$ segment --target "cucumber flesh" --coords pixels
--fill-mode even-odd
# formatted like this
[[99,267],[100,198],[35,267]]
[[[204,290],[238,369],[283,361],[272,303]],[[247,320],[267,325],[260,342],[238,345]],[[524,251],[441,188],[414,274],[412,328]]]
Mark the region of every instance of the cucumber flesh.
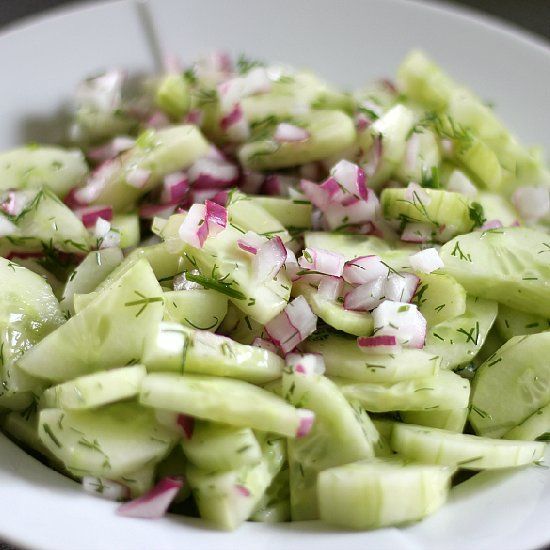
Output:
[[[166,477],[170,477],[185,476],[188,462],[185,456],[181,445],[176,445],[167,457],[162,460],[156,467],[156,479],[160,480]],[[184,502],[191,494],[191,490],[188,483],[184,483],[174,500],[175,503]]]
[[496,320],[496,327],[500,336],[505,340],[509,340],[515,336],[530,334],[535,334],[543,331],[550,330],[550,319],[545,318],[540,316],[518,311],[505,305],[500,305],[498,316]]
[[164,293],[165,303],[165,307],[164,320],[179,323],[190,328],[215,332],[218,327],[227,314],[228,302],[227,298],[212,290],[202,289],[189,289],[191,290],[169,291]]
[[452,466],[472,470],[477,470],[516,467],[533,463],[541,459],[544,454],[545,444],[541,442],[531,442],[489,439],[473,435],[457,433],[439,429],[398,423],[393,427],[391,443],[392,447],[396,452],[419,462]]
[[48,388],[41,396],[40,408],[83,409],[90,409],[134,397],[138,394],[141,381],[147,373],[144,365],[136,365],[112,370],[105,372],[100,372],[77,378],[59,385]]
[[290,503],[289,480],[289,472],[288,468],[284,464],[282,470],[276,475],[271,484],[266,490],[249,519],[253,521],[268,523],[277,523],[290,521]]
[[120,248],[124,249],[136,247],[139,245],[141,237],[140,232],[140,221],[139,216],[135,213],[131,213],[127,214],[117,214],[113,216],[111,223],[112,230],[118,233],[120,237]]
[[263,325],[254,320],[248,315],[229,302],[226,315],[217,332],[228,337],[237,342],[243,344],[252,344],[256,338],[264,336]]
[[318,489],[320,513],[320,517],[325,522],[347,528],[364,530],[396,525],[421,519],[433,513],[446,502],[453,470],[447,467],[406,462],[399,458],[387,458],[358,462],[328,469],[320,473]]
[[311,228],[311,224],[312,204],[305,200],[289,199],[280,197],[262,196],[251,196],[252,202],[264,208],[270,215],[276,219],[288,230],[292,232],[303,230],[307,230]]
[[523,422],[502,436],[504,439],[523,440],[533,440],[548,441],[550,438],[550,403],[536,411]]
[[401,411],[400,415],[403,421],[408,424],[413,424],[447,430],[453,432],[462,433],[468,418],[469,408],[462,408],[463,409],[418,411]]

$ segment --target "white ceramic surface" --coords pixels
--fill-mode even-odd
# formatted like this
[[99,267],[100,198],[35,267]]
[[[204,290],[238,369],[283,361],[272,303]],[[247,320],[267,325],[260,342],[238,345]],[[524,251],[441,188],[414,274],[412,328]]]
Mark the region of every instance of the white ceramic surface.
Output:
[[[217,47],[252,56],[306,65],[343,85],[354,86],[377,76],[393,75],[400,59],[412,47],[421,46],[458,79],[467,83],[483,97],[494,101],[498,112],[523,140],[550,148],[550,112],[547,99],[550,88],[550,49],[541,41],[465,13],[405,0],[154,0],[150,4],[164,48],[188,59]],[[550,541],[550,470],[538,466],[513,473],[483,473],[454,489],[449,503],[439,513],[419,524],[401,529],[387,529],[369,533],[340,532],[317,523],[268,525],[247,524],[233,534],[212,531],[202,522],[174,516],[152,522],[119,518],[113,513],[117,505],[85,495],[76,484],[38,463],[0,434],[0,538],[40,550],[169,549],[310,550],[419,549],[517,550],[541,547]],[[122,1],[92,4],[32,21],[0,34],[0,149],[41,137],[54,140],[61,132],[51,123],[59,116],[79,78],[105,67],[118,66],[134,70],[151,70],[155,59],[134,2]]]

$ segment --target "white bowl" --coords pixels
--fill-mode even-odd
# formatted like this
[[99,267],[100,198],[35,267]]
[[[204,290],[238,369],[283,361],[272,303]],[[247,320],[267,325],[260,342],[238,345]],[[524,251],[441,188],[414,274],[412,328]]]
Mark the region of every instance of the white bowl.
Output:
[[[422,47],[453,75],[496,104],[497,111],[524,142],[550,144],[550,112],[547,99],[550,88],[550,49],[541,41],[483,18],[452,9],[404,0],[234,0],[230,2],[211,0],[152,0],[151,8],[163,46],[188,60],[215,47],[252,56],[308,66],[343,85],[356,86],[376,76],[392,76],[401,58],[411,47]],[[22,545],[47,550],[149,549],[164,550],[175,548],[260,550],[278,548],[307,550],[364,549],[528,549],[550,543],[550,470],[534,467],[510,473],[482,473],[453,490],[449,503],[437,514],[421,523],[401,529],[386,529],[368,533],[341,532],[316,522],[272,525],[249,523],[231,535],[214,531],[201,521],[172,516],[156,521],[126,519],[115,516],[116,505],[85,495],[75,483],[40,464],[0,434],[0,538]],[[134,2],[121,1],[81,6],[16,27],[0,35],[1,100],[0,105],[0,150],[28,141],[60,138],[60,126],[54,125],[79,78],[109,66],[125,67],[131,71],[154,69],[155,54]]]

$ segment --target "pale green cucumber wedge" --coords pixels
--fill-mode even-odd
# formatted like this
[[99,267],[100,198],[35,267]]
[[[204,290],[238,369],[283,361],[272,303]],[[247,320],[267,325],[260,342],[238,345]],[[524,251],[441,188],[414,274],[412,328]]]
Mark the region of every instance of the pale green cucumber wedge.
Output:
[[22,188],[38,188],[46,185],[58,196],[63,198],[71,188],[80,185],[88,173],[88,168],[82,153],[77,150],[68,150],[57,147],[35,144],[5,152],[0,154],[0,189]]
[[327,110],[313,111],[298,122],[310,135],[309,139],[298,142],[287,142],[279,143],[274,140],[265,140],[247,143],[239,149],[239,159],[244,166],[253,170],[262,170],[283,168],[302,164],[323,159],[343,152],[354,144],[356,134],[354,124],[350,117],[341,111]]
[[153,486],[155,478],[155,467],[148,465],[136,471],[124,474],[114,480],[128,487],[130,491],[130,498],[134,499],[148,492]]
[[383,449],[386,451],[382,454],[377,454],[377,456],[390,456],[394,454],[390,447],[391,435],[393,429],[393,425],[397,422],[388,418],[378,417],[374,417],[372,421],[382,441]]
[[48,388],[42,395],[40,401],[40,408],[83,409],[90,409],[134,397],[138,394],[141,381],[147,373],[144,365],[136,365],[111,370],[106,372],[100,372],[77,378],[59,385]]
[[291,234],[300,231],[311,229],[311,220],[312,206],[310,202],[306,200],[290,199],[280,197],[262,196],[251,196],[252,202],[264,208],[267,212],[281,223]]
[[153,411],[133,403],[120,403],[89,411],[64,411],[60,409],[44,409],[39,413],[38,430],[39,437],[48,450],[64,463],[67,469],[76,475],[94,475],[102,477],[118,476],[138,470],[151,463],[160,461],[169,452],[175,441],[171,432],[161,427],[156,423]]
[[475,358],[485,342],[497,315],[498,309],[496,302],[479,298],[468,297],[466,301],[466,312],[462,315],[453,318],[438,324],[430,328],[427,333],[424,351],[441,357],[441,368],[454,368]]
[[164,320],[180,323],[187,327],[202,330],[215,331],[227,314],[228,302],[227,297],[208,289],[189,289],[191,290],[171,291],[164,293],[165,303],[165,307]]
[[135,118],[131,118],[129,114],[120,110],[110,111],[101,111],[84,107],[80,107],[75,114],[75,126],[77,129],[77,140],[91,143],[100,142],[121,135],[134,134],[138,129],[138,123]]
[[550,331],[537,334],[514,337],[483,363],[476,372],[473,382],[470,421],[476,432],[481,435],[497,438],[524,421],[532,414],[550,401],[550,370],[547,364],[542,358],[546,358],[550,352]]
[[434,376],[438,373],[440,358],[423,350],[411,349],[403,349],[395,353],[375,353],[361,350],[358,346],[356,340],[334,335],[330,335],[325,338],[310,337],[304,344],[305,349],[309,352],[322,354],[324,359],[328,375],[352,380],[376,383],[388,383],[410,379],[422,379]]
[[266,490],[249,519],[253,521],[268,523],[275,523],[286,522],[290,520],[290,502],[289,479],[289,473],[288,466],[284,465],[282,470],[276,475],[271,484]]
[[389,456],[394,454],[389,445],[389,438],[384,437],[379,431],[376,424],[370,417],[368,413],[359,401],[353,399],[348,401],[354,412],[356,418],[360,424],[364,434],[367,439],[372,445],[375,456],[380,457]]
[[550,319],[535,315],[519,311],[504,305],[500,305],[498,316],[496,320],[496,327],[500,336],[506,341],[515,336],[530,334],[535,334],[544,331],[550,330]]
[[548,245],[548,234],[523,228],[504,228],[502,229],[472,233],[457,237],[443,246],[439,254],[445,266],[442,270],[452,276],[472,295],[494,300],[521,311],[546,317],[550,315],[550,255]]
[[397,525],[421,519],[437,511],[446,501],[453,469],[449,467],[411,463],[398,458],[387,458],[370,461],[363,461],[328,469],[320,473],[318,488],[320,517],[325,522],[347,528],[365,530]]
[[302,283],[298,282],[293,285],[292,293],[294,296],[301,295],[305,298],[314,313],[329,325],[338,330],[358,336],[367,336],[372,334],[374,327],[374,322],[371,313],[346,310],[340,302],[335,300],[329,300],[319,295],[316,289],[312,288],[308,283]]
[[243,312],[229,301],[227,314],[224,318],[218,330],[219,333],[229,337],[235,341],[244,344],[252,344],[256,338],[264,336],[263,325],[259,323]]
[[427,410],[457,408],[464,408],[468,406],[470,392],[469,381],[449,371],[441,370],[437,376],[431,378],[407,380],[390,384],[381,384],[357,382],[339,378],[334,379],[347,399],[357,399],[369,412],[382,412],[412,410]]
[[26,353],[19,361],[19,366],[28,374],[54,382],[61,382],[69,380],[77,376],[126,364],[132,361],[137,363],[142,355],[144,339],[160,325],[164,309],[162,292],[150,266],[144,259],[136,264],[84,309]]
[[375,456],[372,441],[365,433],[363,423],[359,421],[356,413],[335,384],[323,376],[296,374],[289,374],[285,372],[283,376],[283,396],[293,404],[313,410],[316,416],[312,430],[305,438],[289,441],[290,490],[291,518],[296,521],[318,518],[316,484],[317,474],[327,468]]
[[257,430],[276,433],[289,437],[295,437],[301,422],[301,412],[275,395],[246,382],[224,378],[193,376],[189,375],[180,377],[169,374],[150,374],[143,380],[140,396],[140,402],[147,406],[175,411],[210,421],[244,427],[250,427]]
[[155,104],[166,113],[175,120],[181,120],[183,116],[187,113],[191,105],[191,94],[187,80],[181,74],[171,74],[166,76],[160,81],[155,94]]
[[415,140],[417,151],[414,159],[402,159],[395,172],[395,176],[406,185],[412,181],[420,183],[424,181],[428,178],[433,178],[433,174],[438,172],[441,158],[438,138],[434,132],[426,128],[419,128],[408,138],[406,147],[411,146],[411,140]]
[[461,409],[444,410],[412,411],[404,411],[400,412],[400,416],[405,423],[443,429],[453,432],[462,433],[468,418],[469,408],[463,408]]
[[523,422],[505,434],[504,433],[503,439],[549,441],[550,439],[550,403],[536,411]]
[[398,423],[393,427],[391,443],[393,449],[400,454],[423,463],[444,465],[474,470],[517,467],[533,463],[541,459],[544,454],[545,444],[541,442],[509,441],[485,438],[473,435],[457,433],[435,428]]
[[195,421],[192,437],[183,439],[182,444],[185,455],[195,466],[207,471],[224,471],[233,470],[259,463],[262,457],[262,451],[259,443],[250,428],[242,428],[220,424]]
[[483,208],[484,216],[487,220],[500,220],[504,227],[508,227],[513,225],[517,221],[518,217],[517,213],[509,201],[499,194],[485,191],[478,193],[475,199]]
[[127,214],[118,214],[114,215],[111,224],[112,230],[116,232],[120,235],[120,248],[124,249],[136,247],[139,245],[141,237],[140,234],[140,221],[139,216],[135,213],[131,213]]
[[451,277],[447,275],[438,273],[433,273],[429,274],[419,274],[420,280],[413,302],[418,305],[419,310],[427,321],[428,328],[462,315],[466,312],[466,292],[464,288]]

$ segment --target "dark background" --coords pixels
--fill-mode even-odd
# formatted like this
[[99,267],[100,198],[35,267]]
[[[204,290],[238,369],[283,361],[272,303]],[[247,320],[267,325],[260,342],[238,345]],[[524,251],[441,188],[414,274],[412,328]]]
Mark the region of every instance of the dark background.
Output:
[[[435,4],[442,4],[447,3],[467,6],[475,9],[480,12],[491,14],[544,37],[550,41],[550,0],[450,0],[443,2],[436,0],[429,0]],[[74,4],[75,0],[0,0],[0,27],[25,16],[63,4]]]
[[[483,13],[489,14],[512,23],[529,31],[550,40],[550,0],[454,0],[443,2],[436,0],[429,0],[435,4],[449,4],[464,5]],[[0,0],[0,28],[21,18],[56,6],[74,4],[76,0]],[[11,550],[10,546],[3,544],[0,540],[0,550]]]

